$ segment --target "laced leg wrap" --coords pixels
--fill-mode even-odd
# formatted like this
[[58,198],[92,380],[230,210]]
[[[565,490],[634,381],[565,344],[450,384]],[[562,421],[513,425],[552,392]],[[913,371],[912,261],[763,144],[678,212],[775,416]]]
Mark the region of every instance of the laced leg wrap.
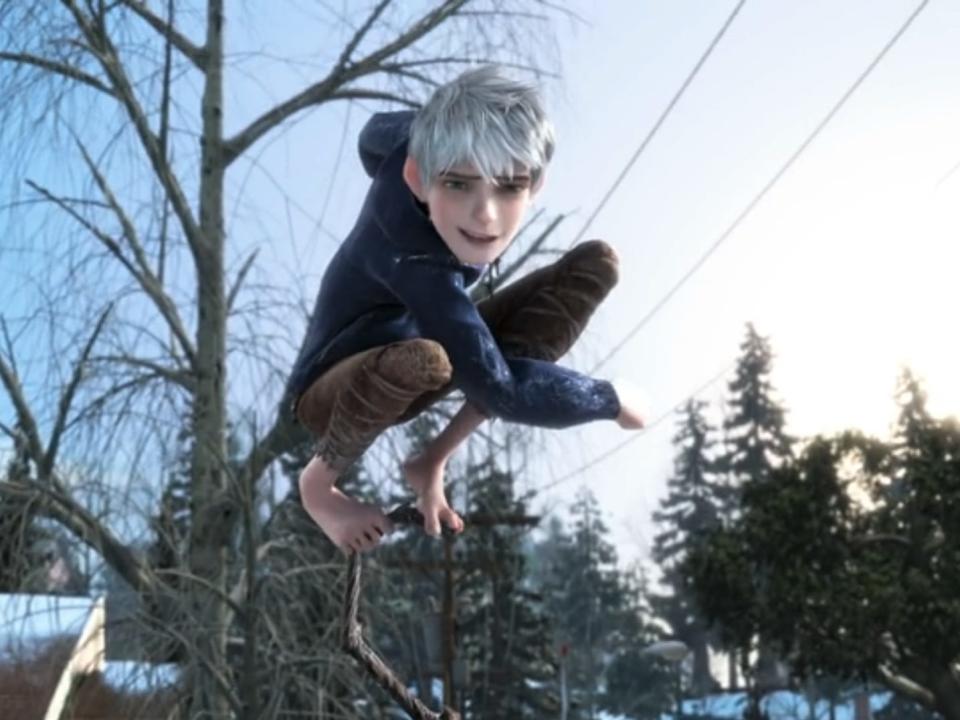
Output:
[[555,272],[550,280],[532,289],[498,330],[498,338],[502,347],[519,356],[554,362],[568,352],[584,330],[594,312],[618,281],[618,259],[612,248],[600,241],[591,241],[579,245],[558,261]]
[[358,376],[335,393],[328,426],[318,440],[315,452],[329,466],[340,473],[345,470],[360,457],[379,435],[405,413],[418,398],[447,384],[452,376],[452,369],[446,354],[438,343],[425,340],[413,340],[385,347],[366,363]]

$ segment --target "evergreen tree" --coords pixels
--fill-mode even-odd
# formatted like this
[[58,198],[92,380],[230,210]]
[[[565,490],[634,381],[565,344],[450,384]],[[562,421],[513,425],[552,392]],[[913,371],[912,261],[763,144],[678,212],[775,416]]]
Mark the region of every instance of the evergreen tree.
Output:
[[[549,526],[547,536],[538,549],[543,555],[540,568],[547,610],[553,622],[555,646],[566,648],[565,668],[570,710],[568,717],[572,720],[595,718],[605,702],[606,670],[617,655],[616,650],[624,651],[624,629],[632,620],[636,607],[618,569],[616,549],[609,540],[609,530],[603,520],[595,497],[585,488],[579,492],[571,508],[573,525],[569,533],[558,520]],[[644,645],[642,634],[636,639],[640,648]]]
[[[2,494],[0,498],[0,592],[11,593],[22,591],[28,583],[30,576],[42,563],[42,556],[37,550],[43,535],[36,523],[35,516],[30,507],[11,494]],[[5,468],[4,477],[6,482],[23,483],[29,479],[30,465],[22,434],[17,426],[13,435],[14,441],[13,456]]]
[[[390,620],[378,624],[376,642],[399,677],[415,688],[419,697],[433,708],[439,708],[442,700],[433,681],[443,676],[442,651],[443,632],[441,610],[447,577],[442,567],[444,560],[444,545],[425,533],[421,527],[402,528],[376,551],[380,564],[388,570],[378,578],[382,589],[372,600],[370,611]],[[402,437],[397,438],[404,458],[419,453],[440,430],[448,404],[442,403],[419,414],[402,428]],[[458,463],[450,463],[445,477],[447,496],[455,507],[462,510],[462,503],[457,502],[468,479]],[[451,579],[455,594],[461,590],[463,548],[459,539],[453,546],[453,561],[455,565]],[[392,507],[402,503],[412,503],[416,499],[404,481],[395,485],[399,493],[390,496],[388,504]],[[457,607],[457,616],[464,611]]]
[[926,412],[924,394],[909,375],[902,383],[900,420],[894,442],[882,442],[851,431],[833,438],[813,438],[795,460],[773,471],[770,477],[743,487],[741,516],[733,524],[712,534],[709,543],[695,550],[689,563],[696,590],[706,612],[721,621],[732,642],[745,647],[755,636],[766,637],[791,658],[791,670],[802,678],[831,678],[879,681],[903,697],[954,720],[960,720],[960,685],[955,668],[960,652],[960,518],[960,424],[954,419],[937,420]]
[[[471,528],[462,538],[464,550],[462,561],[467,573],[458,584],[458,609],[461,647],[471,666],[470,716],[480,718],[539,718],[555,715],[560,705],[556,693],[548,690],[557,672],[550,641],[550,630],[541,595],[532,584],[523,545],[529,527],[508,524]],[[525,516],[527,511],[526,504],[515,497],[513,473],[501,469],[491,453],[472,469],[469,512],[487,516]]]
[[[792,459],[792,440],[785,432],[785,411],[775,398],[770,378],[773,360],[773,353],[769,340],[758,334],[753,325],[748,323],[746,337],[741,346],[734,378],[728,386],[728,414],[724,422],[726,450],[719,462],[719,469],[725,474],[730,489],[725,514],[729,519],[738,513],[739,493],[745,484],[762,482],[769,478],[772,472]],[[778,682],[777,657],[760,637],[757,664],[752,670],[746,666],[747,653],[743,655],[744,670],[751,672],[760,685],[775,686]]]
[[[531,578],[525,541],[529,528],[515,523],[472,525],[468,519],[466,532],[451,541],[438,542],[416,527],[396,534],[376,554],[381,567],[395,569],[380,579],[385,590],[372,597],[370,612],[390,619],[376,628],[376,644],[400,677],[417,688],[419,696],[435,709],[441,702],[430,680],[441,676],[444,671],[442,609],[449,581],[456,621],[454,669],[466,669],[466,673],[455,678],[456,702],[464,701],[466,717],[499,717],[538,718],[555,714],[559,702],[551,686],[556,673],[547,619],[541,598]],[[447,496],[460,512],[490,519],[525,516],[528,507],[516,497],[514,472],[502,468],[510,454],[508,444],[518,441],[516,433],[506,438],[495,425],[486,439],[473,440],[463,454],[475,461],[449,463],[446,469]],[[403,456],[418,453],[444,422],[441,406],[420,414],[404,428]],[[391,498],[391,503],[411,501],[409,493]]]
[[773,353],[769,340],[758,334],[752,324],[748,324],[746,338],[740,347],[741,352],[733,379],[728,386],[729,395],[727,403],[729,412],[724,422],[727,449],[721,464],[735,488],[750,480],[761,480],[769,476],[770,471],[792,458],[792,440],[785,432],[785,410],[774,397],[775,392],[769,378],[772,369]]
[[[0,592],[13,593],[21,592],[36,593],[71,594],[84,594],[90,581],[81,570],[76,554],[59,526],[41,519],[42,511],[35,501],[29,502],[13,493],[0,494]],[[31,464],[20,424],[15,424],[13,435],[13,454],[3,472],[3,481],[26,486],[31,480]]]
[[626,600],[617,630],[612,633],[610,647],[611,658],[605,670],[604,696],[602,702],[603,709],[610,713],[638,720],[660,720],[664,712],[670,712],[675,706],[676,679],[675,668],[644,652],[647,647],[661,638],[660,631],[647,620],[654,615],[650,602],[651,594],[640,564],[621,575]]
[[662,570],[662,584],[670,590],[669,594],[652,596],[651,603],[654,610],[671,628],[673,635],[687,644],[693,652],[692,693],[701,695],[714,691],[718,685],[710,672],[709,655],[710,635],[707,625],[679,568],[692,544],[698,542],[703,533],[718,526],[725,498],[724,489],[719,483],[712,451],[712,431],[704,414],[705,402],[690,400],[682,412],[683,419],[673,442],[677,450],[673,475],[667,480],[668,493],[654,514],[659,530],[654,539],[652,556]]

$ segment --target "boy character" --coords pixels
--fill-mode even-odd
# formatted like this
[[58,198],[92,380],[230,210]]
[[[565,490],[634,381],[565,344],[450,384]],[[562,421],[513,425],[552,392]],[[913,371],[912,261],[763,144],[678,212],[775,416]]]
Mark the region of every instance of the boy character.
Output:
[[413,417],[454,388],[462,390],[466,402],[445,429],[403,467],[405,478],[416,494],[428,534],[439,535],[441,522],[459,533],[464,523],[446,500],[443,483],[445,465],[455,449],[488,417],[547,427],[564,427],[599,419],[613,419],[626,429],[644,425],[638,406],[619,397],[612,384],[555,365],[581,333],[592,313],[617,281],[617,256],[600,240],[579,244],[552,265],[537,270],[475,305],[467,290],[510,245],[535,193],[541,188],[555,142],[536,87],[507,78],[498,67],[489,66],[469,71],[438,89],[421,111],[374,114],[359,135],[361,163],[373,180],[356,224],[331,261],[322,281],[305,340],[288,385],[296,416],[318,439],[316,454],[299,476],[303,506],[327,536],[344,551],[371,550],[392,527],[382,510],[344,495],[335,485],[337,478],[386,428]]

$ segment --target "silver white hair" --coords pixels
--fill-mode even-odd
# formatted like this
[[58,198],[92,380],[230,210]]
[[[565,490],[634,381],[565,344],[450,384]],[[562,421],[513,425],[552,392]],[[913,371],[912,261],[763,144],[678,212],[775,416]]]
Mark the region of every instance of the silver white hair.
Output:
[[411,126],[409,152],[418,164],[421,180],[426,187],[442,173],[461,163],[473,165],[486,180],[493,182],[499,177],[512,177],[519,167],[529,172],[535,183],[552,157],[555,142],[553,127],[546,115],[538,87],[506,76],[498,65],[486,65],[463,73],[452,81],[439,87],[415,117]]

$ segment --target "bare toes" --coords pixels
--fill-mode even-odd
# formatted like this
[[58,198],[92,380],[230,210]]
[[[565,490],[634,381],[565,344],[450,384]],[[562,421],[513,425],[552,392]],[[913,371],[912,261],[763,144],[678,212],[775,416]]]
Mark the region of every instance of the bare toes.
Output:
[[364,547],[365,550],[373,550],[379,543],[379,536],[375,528],[371,528],[371,530],[364,533],[365,540]]

